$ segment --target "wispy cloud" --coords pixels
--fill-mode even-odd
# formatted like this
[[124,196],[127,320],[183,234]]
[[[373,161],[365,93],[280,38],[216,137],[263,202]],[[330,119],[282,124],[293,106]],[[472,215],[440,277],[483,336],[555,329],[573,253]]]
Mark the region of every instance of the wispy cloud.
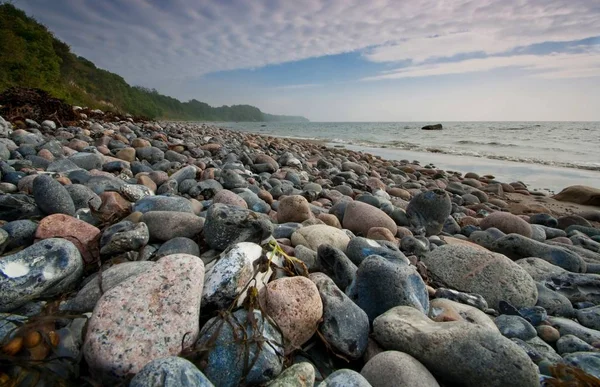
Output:
[[308,89],[317,87],[322,86],[321,84],[311,83],[307,84],[297,84],[278,86],[273,88],[273,89],[278,90],[291,90],[304,89]]
[[[441,73],[440,66],[427,64],[435,60],[473,52],[495,55],[522,46],[551,41],[574,41],[600,35],[600,7],[597,0],[460,0],[446,1],[348,0],[262,1],[232,0],[228,1],[190,0],[66,0],[54,1],[22,0],[18,4],[52,29],[79,54],[135,83],[150,86],[219,71],[254,68],[327,55],[364,50],[364,59],[377,62],[410,61],[414,67],[421,63],[427,66],[387,74],[387,78]],[[454,73],[463,71],[458,67],[485,68],[503,63],[510,59],[491,59],[487,61],[462,61],[450,68]],[[534,58],[520,58],[524,67],[541,66]],[[577,74],[584,74],[589,70],[581,69]],[[553,63],[561,64],[558,56]]]

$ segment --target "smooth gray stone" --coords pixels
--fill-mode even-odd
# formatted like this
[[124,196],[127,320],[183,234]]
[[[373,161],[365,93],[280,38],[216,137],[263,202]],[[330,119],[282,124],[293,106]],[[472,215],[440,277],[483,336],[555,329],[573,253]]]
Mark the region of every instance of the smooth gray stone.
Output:
[[567,334],[561,337],[560,337],[556,344],[557,350],[561,355],[577,352],[586,351],[593,351],[595,348],[591,345],[577,336],[571,334]]
[[17,253],[3,257],[0,262],[0,312],[8,312],[30,301],[40,297],[51,297],[68,290],[79,280],[83,272],[84,263],[78,249],[68,240],[56,238],[50,238],[41,241]]
[[546,359],[552,363],[561,363],[563,360],[561,356],[557,353],[553,347],[537,336],[529,340],[527,340],[527,344],[533,348],[539,353]]
[[532,239],[533,239],[539,242],[542,242],[546,240],[546,234],[545,229],[541,226],[533,224],[530,226],[532,230]]
[[579,309],[574,312],[580,324],[586,327],[600,331],[600,305],[592,307],[583,309]]
[[145,365],[133,378],[128,387],[212,387],[214,386],[198,368],[192,362],[180,357],[173,356],[153,360]]
[[405,255],[395,245],[390,242],[384,241],[377,241],[361,237],[356,237],[351,239],[347,246],[346,251],[348,258],[358,267],[368,256],[377,255],[387,259],[387,260],[398,263],[408,265],[409,262]]
[[205,222],[204,218],[199,217],[192,213],[184,212],[162,211],[151,211],[143,214],[141,222],[145,223],[148,228],[151,240],[163,241],[167,241],[177,237],[184,237],[194,239],[201,233]]
[[83,208],[90,208],[96,210],[100,208],[102,202],[99,196],[87,186],[80,184],[72,184],[65,186],[65,188],[71,197],[74,203],[76,210]]
[[318,258],[318,254],[313,250],[303,245],[299,245],[294,248],[294,256],[305,264],[309,272],[322,271]]
[[538,290],[538,299],[536,305],[544,308],[550,315],[562,317],[573,317],[575,312],[572,303],[568,298],[561,294],[548,288],[543,283],[535,283]]
[[75,206],[67,190],[58,182],[48,175],[40,175],[33,180],[33,195],[37,205],[45,214],[49,215],[58,213],[65,214],[72,216],[75,214]]
[[300,362],[290,366],[286,369],[274,380],[268,384],[268,387],[300,387],[313,386],[315,381],[315,368],[310,362]]
[[200,250],[198,244],[192,240],[188,238],[182,237],[176,237],[162,244],[158,250],[155,255],[155,259],[158,259],[164,256],[175,254],[186,254],[195,256],[200,257]]
[[267,219],[249,210],[242,209],[238,207],[215,203],[209,207],[204,228],[204,233],[205,239],[210,247],[217,250],[224,250],[230,245],[241,242],[252,242],[259,243],[271,235],[273,230],[273,224]]
[[509,234],[493,243],[492,249],[494,251],[503,254],[514,260],[529,257],[536,257],[541,258],[555,265],[572,272],[581,273],[586,271],[586,263],[579,255],[561,247],[548,245],[523,236],[518,234]]
[[319,329],[322,334],[330,345],[339,353],[350,359],[359,359],[363,355],[367,348],[369,332],[369,320],[367,314],[360,308],[338,288],[332,279],[322,273],[313,273],[308,277],[314,282],[318,289],[323,305],[323,317]]
[[101,170],[104,160],[102,156],[94,153],[79,152],[72,155],[68,159],[80,168],[84,169],[89,171],[93,169]]
[[164,159],[164,152],[159,149],[155,147],[144,147],[142,148],[136,148],[136,157],[141,160],[145,160],[152,164],[156,163]]
[[362,375],[355,371],[348,369],[339,369],[331,374],[319,384],[319,387],[371,387],[371,385]]
[[136,223],[124,220],[105,229],[100,239],[100,253],[103,255],[112,255],[132,251],[137,251],[148,243],[150,236],[148,228],[144,222]]
[[98,195],[102,194],[104,192],[110,191],[119,192],[126,183],[121,179],[104,176],[93,176],[84,184],[89,188]]
[[410,355],[399,351],[385,351],[376,355],[367,362],[361,371],[361,375],[363,375],[371,385],[379,387],[440,387],[435,378],[427,369],[427,368],[416,359]]
[[338,287],[344,291],[352,282],[355,279],[358,268],[341,250],[327,244],[323,244],[318,247],[317,253],[318,265],[324,273],[328,275]]
[[148,196],[138,201],[133,205],[132,212],[140,212],[144,213],[154,211],[164,211],[181,212],[194,213],[191,202],[187,198],[176,196]]
[[583,370],[589,374],[599,379],[600,379],[600,352],[576,352],[565,356],[565,361],[570,364]]
[[30,220],[18,220],[7,223],[1,228],[8,233],[10,239],[9,239],[7,247],[9,249],[20,247],[27,247],[33,243],[38,224]]
[[519,316],[513,315],[501,315],[496,317],[494,321],[496,325],[502,334],[503,335],[508,338],[517,338],[526,341],[531,339],[537,336],[537,332],[533,326],[525,319]]
[[198,171],[198,168],[194,166],[187,166],[183,168],[182,168],[170,176],[170,179],[176,180],[180,185],[184,180],[195,180],[197,171]]
[[600,342],[600,331],[595,330],[587,328],[572,320],[565,318],[559,317],[555,317],[549,316],[548,320],[552,326],[559,330],[561,336],[569,335],[573,335],[586,342],[590,344],[594,344],[596,342]]

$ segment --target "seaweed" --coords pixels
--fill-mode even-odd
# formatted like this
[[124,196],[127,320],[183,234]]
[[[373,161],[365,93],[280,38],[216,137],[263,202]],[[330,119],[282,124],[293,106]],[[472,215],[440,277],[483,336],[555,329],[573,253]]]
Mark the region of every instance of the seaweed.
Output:
[[550,373],[553,378],[545,380],[542,385],[546,387],[596,387],[600,386],[600,379],[597,378],[577,367],[565,364],[560,363],[549,367]]

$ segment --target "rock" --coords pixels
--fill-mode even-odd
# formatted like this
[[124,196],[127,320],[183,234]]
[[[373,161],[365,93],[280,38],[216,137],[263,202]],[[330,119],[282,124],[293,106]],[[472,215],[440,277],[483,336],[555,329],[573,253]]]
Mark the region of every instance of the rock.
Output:
[[102,156],[94,153],[78,152],[69,157],[68,159],[80,168],[84,169],[89,171],[95,169],[101,170],[104,160]]
[[526,271],[503,255],[491,253],[482,249],[464,245],[445,245],[435,249],[423,257],[422,261],[426,265],[430,275],[445,286],[462,291],[479,294],[483,296],[492,308],[497,309],[500,301],[507,301],[518,308],[535,305],[537,298],[537,289],[533,280]]
[[460,321],[444,322],[440,323],[432,321],[416,309],[400,305],[388,311],[375,320],[373,326],[375,339],[386,349],[404,352],[414,357],[442,381],[468,386],[503,386],[507,385],[538,386],[538,372],[536,366],[518,345],[494,331],[478,325]]
[[560,334],[557,329],[554,328],[548,325],[540,325],[536,327],[536,329],[537,333],[539,338],[540,338],[547,343],[554,343],[560,338]]
[[[200,333],[195,349],[204,353],[206,365],[203,370],[204,374],[217,386],[237,386],[242,382],[249,385],[256,385],[265,383],[280,374],[283,367],[283,340],[281,335],[270,319],[264,317],[260,311],[256,309],[251,312],[240,309],[232,314],[226,313],[223,317],[219,316],[211,319],[205,324]],[[253,322],[248,320],[251,315]],[[245,341],[243,337],[249,338]]]
[[579,323],[588,328],[600,331],[600,305],[596,306],[582,309],[575,310],[575,314]]
[[442,130],[443,128],[442,124],[435,124],[431,125],[427,125],[422,127],[421,129],[424,130]]
[[319,327],[321,334],[334,349],[336,353],[340,353],[345,357],[351,359],[359,359],[367,349],[369,330],[369,320],[365,312],[361,309],[349,298],[345,295],[327,275],[320,273],[314,273],[309,276],[310,280],[314,282],[318,289],[323,306],[323,320]]
[[219,203],[227,205],[236,206],[245,209],[249,208],[246,202],[240,196],[229,190],[223,189],[215,194],[213,198],[213,203]]
[[586,271],[586,263],[579,255],[564,248],[548,245],[531,239],[518,234],[509,234],[494,242],[492,249],[497,252],[505,255],[512,259],[518,259],[532,257],[537,257],[545,260],[555,265],[576,273],[581,273]]
[[150,236],[148,228],[145,223],[134,223],[130,221],[124,220],[105,229],[100,240],[100,253],[103,255],[113,255],[130,251],[136,251],[140,249],[149,242]]
[[7,232],[9,238],[8,243],[6,246],[7,249],[12,249],[20,247],[26,247],[32,244],[38,227],[38,224],[30,220],[16,220],[5,224],[2,229]]
[[366,236],[371,228],[376,227],[386,227],[391,233],[395,234],[397,229],[395,222],[383,211],[371,205],[359,201],[355,201],[348,204],[345,211],[342,223],[343,227],[355,233]]
[[348,369],[339,369],[331,374],[319,384],[319,387],[372,387],[369,383],[362,375],[355,371]]
[[504,314],[499,316],[494,320],[500,332],[507,338],[517,338],[526,341],[531,339],[537,336],[537,332],[533,326],[526,320],[522,317],[514,315],[506,315]]
[[10,195],[0,195],[0,219],[7,221],[10,221],[33,217],[41,215],[39,210],[32,198],[26,195],[18,194],[12,194]]
[[178,237],[184,237],[194,239],[202,230],[204,226],[204,219],[199,217],[192,213],[184,212],[160,211],[145,212],[140,221],[147,225],[151,239],[162,241],[166,241]]
[[572,353],[564,357],[565,361],[570,364],[581,369],[590,375],[594,376],[596,380],[600,379],[600,353],[596,352],[579,352],[575,353]]
[[206,217],[204,232],[205,239],[211,248],[218,250],[224,250],[230,245],[241,242],[254,242],[259,243],[271,235],[273,231],[273,225],[269,220],[262,218],[252,211],[243,209],[238,207],[215,203],[209,207]]
[[91,208],[95,210],[99,209],[102,203],[102,201],[96,193],[86,186],[81,184],[73,184],[65,186],[65,187],[74,203],[76,210],[82,208]]
[[585,327],[572,320],[566,318],[558,317],[548,317],[548,322],[554,327],[559,330],[561,336],[569,335],[573,335],[590,344],[592,344],[600,342],[600,331],[599,331]]
[[554,316],[571,317],[574,315],[574,310],[571,302],[568,298],[561,294],[548,288],[540,283],[535,283],[538,290],[538,299],[536,305],[542,307],[547,310],[548,313]]
[[586,205],[595,206],[600,206],[600,189],[590,187],[581,185],[573,185],[575,186],[570,186],[564,189],[558,194],[551,197],[556,200],[569,202]]
[[356,266],[360,265],[369,255],[378,255],[390,261],[402,264],[408,264],[409,262],[403,253],[398,249],[396,245],[386,241],[376,241],[360,237],[356,237],[351,239],[346,249],[348,257]]
[[100,198],[102,202],[102,204],[98,210],[102,218],[110,220],[117,219],[121,219],[129,214],[131,209],[131,203],[123,198],[119,193],[115,192],[104,192],[100,194]]
[[75,206],[67,190],[63,186],[48,175],[40,175],[33,181],[33,194],[36,204],[44,213],[48,215],[60,213],[72,216],[75,214]]
[[155,258],[158,259],[164,256],[175,254],[185,254],[200,257],[200,249],[197,243],[192,240],[188,238],[182,237],[176,237],[164,243],[158,250],[155,254]]
[[144,213],[154,211],[162,211],[181,212],[194,213],[192,205],[190,201],[182,197],[174,196],[148,196],[138,201],[133,205],[132,212],[140,212]]
[[213,385],[195,365],[189,361],[180,357],[172,356],[154,360],[148,363],[134,376],[128,387],[155,387],[213,387]]
[[471,323],[480,325],[492,330],[499,331],[493,320],[486,314],[480,310],[472,306],[463,304],[449,299],[441,298],[436,298],[430,301],[429,317],[434,321],[438,322],[455,321],[465,321]]
[[98,237],[100,233],[99,229],[85,222],[67,215],[61,214],[55,214],[43,218],[37,227],[35,234],[35,238],[40,240],[52,238],[62,238],[70,241],[76,246],[80,253],[86,264],[93,263],[97,259]]
[[373,255],[364,260],[358,268],[354,288],[355,294],[351,296],[359,307],[365,311],[371,322],[377,317],[393,307],[401,305],[411,306],[422,313],[426,314],[429,308],[429,302],[427,290],[425,284],[415,269],[405,264],[391,262],[379,256]]
[[436,299],[441,298],[450,300],[455,301],[459,303],[467,305],[472,306],[482,311],[488,311],[488,306],[487,302],[481,295],[473,293],[467,293],[441,287],[440,288],[435,289],[434,296]]
[[137,373],[150,361],[179,353],[184,347],[192,345],[198,335],[201,293],[203,285],[204,269],[202,261],[196,257],[185,255],[171,255],[161,259],[149,270],[123,282],[103,294],[96,306],[89,322],[83,350],[85,358],[94,377],[113,383],[123,380],[129,373]]
[[268,384],[269,387],[312,387],[315,382],[315,369],[313,365],[307,362],[299,362],[301,363],[294,364],[282,372],[275,380]]
[[412,198],[406,210],[406,214],[412,225],[419,233],[424,232],[427,236],[432,235],[436,235],[440,233],[446,220],[451,213],[452,207],[450,199],[448,195],[445,191],[438,189],[428,191],[419,193]]
[[65,310],[79,312],[91,312],[104,292],[108,291],[129,278],[136,276],[147,271],[153,267],[156,262],[126,262],[113,266],[102,272],[102,290],[100,287],[100,279],[98,274],[88,282],[85,285],[77,294],[75,297],[67,301],[61,306],[61,310]]
[[[318,255],[316,251],[314,251],[307,247],[302,245],[299,245],[294,248],[294,256],[305,264],[309,272],[320,271],[320,262],[318,259]],[[335,261],[334,266],[335,268]]]
[[563,355],[571,353],[587,351],[593,351],[594,347],[585,341],[581,339],[574,335],[568,334],[559,338],[556,344],[557,349],[559,354]]
[[544,259],[533,257],[530,258],[526,258],[520,259],[514,262],[516,263],[529,273],[532,278],[536,281],[544,281],[554,275],[562,274],[565,270],[562,268],[552,264]]
[[[318,266],[324,273],[328,275],[339,288],[345,290],[352,282],[356,278],[357,267],[342,251],[328,244],[323,244],[318,247],[317,254]],[[300,245],[296,248],[304,246]]]
[[279,200],[279,207],[277,211],[277,219],[278,223],[295,222],[300,223],[313,217],[308,201],[303,196],[297,195],[285,196]]
[[291,239],[293,246],[303,245],[311,249],[316,251],[321,244],[328,244],[345,252],[350,239],[345,232],[337,228],[325,225],[311,225],[313,226],[302,227],[293,233]]
[[0,305],[0,312],[8,312],[30,301],[40,297],[52,297],[71,289],[83,274],[83,261],[79,252],[74,244],[67,240],[56,238],[50,238],[36,243],[29,247],[14,254],[5,256],[0,261]]
[[427,369],[427,368],[416,359],[410,355],[399,351],[385,351],[378,354],[368,361],[360,372],[373,387],[440,387],[435,378]]
[[484,218],[480,223],[480,227],[484,230],[493,227],[498,229],[507,234],[514,233],[522,235],[528,238],[532,238],[532,229],[530,224],[529,224],[519,217],[508,212],[503,212],[497,211]]
[[316,285],[305,277],[298,276],[287,278],[281,278],[267,284],[259,293],[259,300],[262,308],[276,323],[283,335],[287,354],[291,352],[309,340],[316,331],[319,322],[323,315],[323,305]]
[[262,253],[262,249],[260,245],[250,242],[242,242],[233,245],[224,251],[214,265],[206,273],[204,288],[202,294],[202,302],[203,306],[212,308],[223,309],[228,308],[252,278],[254,271],[254,262],[261,258]]
[[395,238],[395,234],[391,232],[391,231],[384,227],[372,227],[368,232],[366,237],[368,238],[366,239],[381,240],[388,241],[393,243],[397,243]]

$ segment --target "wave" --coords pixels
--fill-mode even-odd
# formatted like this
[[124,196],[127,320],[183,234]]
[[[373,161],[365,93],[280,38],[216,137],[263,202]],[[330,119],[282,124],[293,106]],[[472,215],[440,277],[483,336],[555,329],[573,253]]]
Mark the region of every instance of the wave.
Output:
[[518,147],[520,146],[512,143],[503,143],[495,141],[489,142],[481,142],[469,140],[460,140],[455,142],[456,144],[469,145],[473,145],[494,146],[501,146],[514,147]]

